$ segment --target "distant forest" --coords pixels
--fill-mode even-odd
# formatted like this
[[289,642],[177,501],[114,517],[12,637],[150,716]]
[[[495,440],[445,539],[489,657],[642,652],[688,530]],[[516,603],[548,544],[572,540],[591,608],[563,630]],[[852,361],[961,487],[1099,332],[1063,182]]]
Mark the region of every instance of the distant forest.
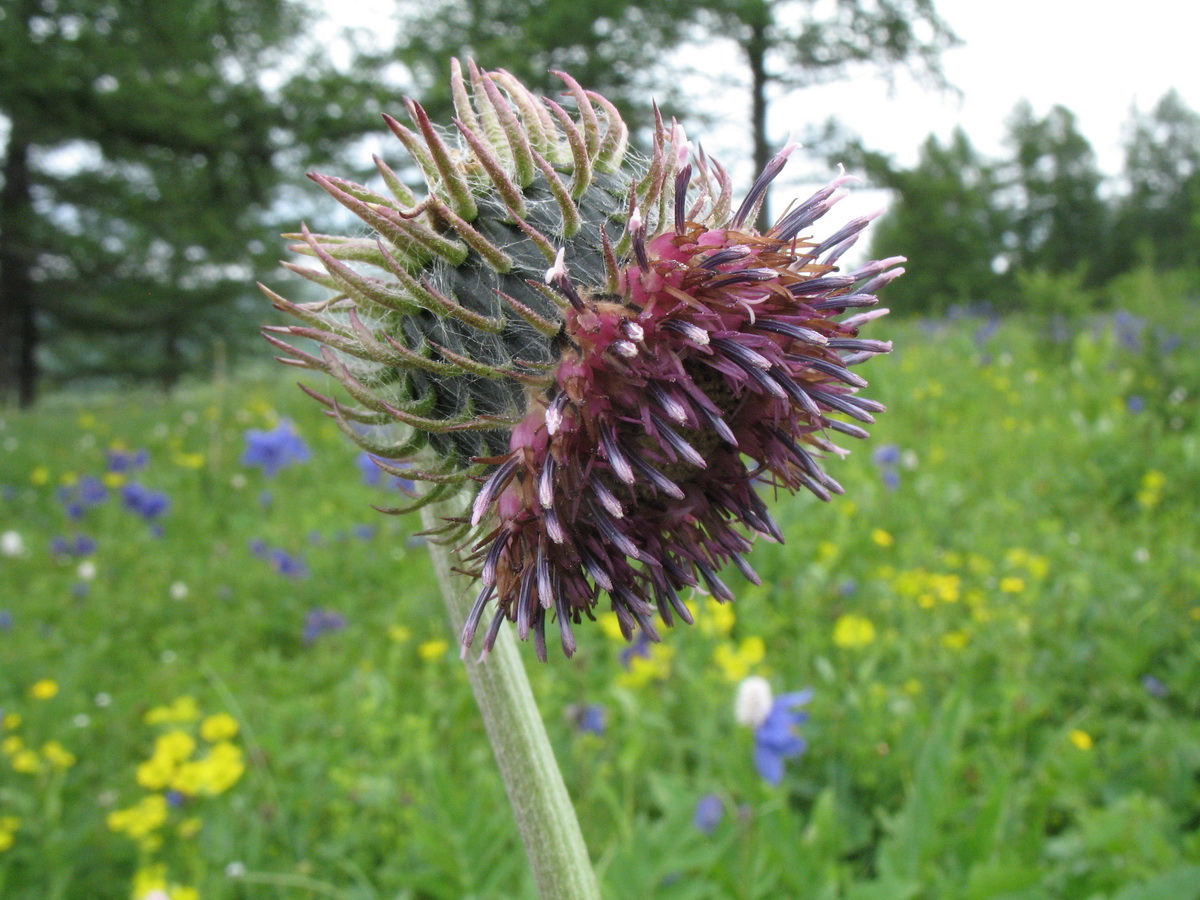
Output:
[[[328,22],[320,28],[308,8],[283,0],[168,0],[140,5],[81,0],[5,0],[0,18],[0,140],[0,403],[32,404],[43,388],[149,380],[168,390],[182,378],[257,352],[257,329],[271,314],[252,282],[279,278],[280,234],[325,205],[325,196],[302,176],[314,165],[352,177],[367,177],[356,141],[382,130],[380,113],[403,111],[403,95],[419,97],[435,121],[448,123],[452,113],[447,75],[449,58],[474,56],[546,93],[562,89],[548,72],[561,68],[614,101],[643,140],[652,121],[650,98],[691,128],[703,106],[669,67],[682,48],[733,38],[744,66],[749,150],[759,169],[777,149],[767,133],[768,97],[844,78],[875,77],[903,69],[934,88],[946,86],[939,58],[959,41],[929,0],[841,0],[834,4],[796,4],[783,0],[672,0],[647,6],[623,0],[436,0],[395,3],[400,45],[382,51],[363,29],[339,35],[341,65],[331,62]],[[1130,123],[1124,173],[1107,183],[1070,110],[1057,106],[1041,119],[1025,104],[1011,113],[1006,157],[982,158],[964,134],[925,141],[917,165],[907,169],[849,137],[823,149],[895,194],[891,212],[876,225],[872,254],[910,256],[909,274],[888,289],[894,310],[939,316],[954,307],[1077,312],[1106,302],[1105,284],[1144,265],[1191,273],[1200,259],[1200,117],[1172,92]],[[396,152],[401,176],[418,180]]]

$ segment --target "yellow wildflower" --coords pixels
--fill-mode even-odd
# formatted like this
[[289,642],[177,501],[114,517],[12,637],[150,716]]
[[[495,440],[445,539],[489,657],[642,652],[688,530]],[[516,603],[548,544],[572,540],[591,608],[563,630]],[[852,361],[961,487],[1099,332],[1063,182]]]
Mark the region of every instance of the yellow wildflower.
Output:
[[670,673],[670,664],[675,651],[673,647],[661,644],[650,644],[648,657],[635,652],[630,658],[628,671],[622,672],[617,679],[618,684],[632,688],[642,687],[652,682],[665,679]]
[[1022,578],[1015,576],[1006,576],[1000,580],[1000,590],[1004,593],[1014,594],[1022,592],[1025,588],[1025,582]]
[[139,868],[134,874],[133,883],[133,897],[137,900],[141,900],[152,894],[165,891],[167,886],[166,875],[166,865],[162,863],[156,863]]
[[624,640],[619,620],[616,614],[610,611],[602,614],[598,619],[602,632],[609,638],[615,640]]
[[136,779],[141,786],[149,790],[162,790],[170,784],[176,770],[176,762],[170,758],[157,754],[138,766],[136,772]]
[[123,486],[127,480],[125,474],[118,472],[107,472],[103,477],[103,481],[106,486],[110,488],[117,488]]
[[709,597],[704,604],[703,611],[698,620],[698,624],[702,633],[709,636],[725,637],[730,634],[736,622],[736,614],[732,605],[727,603],[721,603]]
[[62,769],[68,769],[76,763],[76,755],[66,750],[58,740],[51,740],[42,746],[42,755],[52,766]]
[[148,795],[132,807],[110,812],[106,819],[108,827],[115,832],[124,833],[135,839],[146,837],[166,823],[168,816],[168,804],[164,795],[155,793]]
[[388,627],[388,635],[391,640],[398,643],[402,643],[410,639],[411,635],[411,631],[408,627],[401,625],[394,624]]
[[2,721],[3,728],[6,730],[14,730],[19,727],[22,721],[22,716],[18,713],[9,713],[4,715]]
[[35,751],[28,749],[23,749],[14,754],[12,758],[12,770],[25,774],[35,774],[41,771],[42,763]]
[[1094,745],[1094,741],[1090,734],[1080,729],[1073,729],[1068,736],[1071,743],[1077,748],[1082,751],[1090,751]]
[[175,452],[172,457],[172,461],[175,465],[185,468],[196,470],[203,468],[206,462],[206,456],[202,453]]
[[13,816],[0,816],[0,854],[7,850],[13,845],[16,833],[20,825],[20,818]]
[[50,473],[48,468],[43,465],[38,465],[31,471],[30,478],[31,484],[38,487],[46,485],[50,479]]
[[1160,471],[1152,469],[1147,471],[1143,477],[1141,487],[1137,494],[1137,501],[1144,509],[1151,509],[1161,502],[1166,481],[1165,475]]
[[894,543],[894,538],[888,531],[876,528],[872,532],[871,537],[874,543],[883,548],[890,548]]
[[198,834],[202,827],[202,820],[198,817],[193,816],[185,819],[180,822],[177,828],[177,832],[179,836],[186,839],[191,838]]
[[443,639],[433,639],[421,643],[418,647],[418,654],[424,661],[434,661],[444,656],[449,648],[448,642]]
[[222,712],[209,716],[202,721],[200,728],[200,733],[203,739],[211,743],[228,739],[233,737],[238,733],[239,727],[237,720],[227,713]]
[[55,680],[51,679],[41,679],[33,684],[29,689],[29,694],[33,699],[42,700],[47,700],[56,696],[59,692],[59,686]]
[[154,756],[161,756],[166,759],[176,761],[182,761],[191,756],[195,749],[196,745],[195,739],[186,732],[177,729],[160,735],[155,741]]
[[0,749],[8,756],[13,756],[26,748],[23,739],[16,735],[11,735],[0,742]]
[[197,702],[193,697],[185,695],[178,698],[168,705],[155,707],[146,712],[143,718],[144,723],[152,725],[178,723],[194,721],[200,718],[201,714]]
[[959,630],[945,633],[941,636],[940,642],[943,647],[954,650],[963,650],[970,642],[970,634],[965,631]]
[[737,647],[728,642],[719,645],[714,652],[714,660],[722,671],[726,679],[732,682],[740,682],[750,674],[752,668],[765,658],[765,644],[762,638],[755,636],[744,638]]
[[874,625],[868,618],[853,614],[844,614],[836,620],[833,633],[833,641],[836,646],[845,649],[854,649],[863,647],[873,642],[876,636],[876,630]]

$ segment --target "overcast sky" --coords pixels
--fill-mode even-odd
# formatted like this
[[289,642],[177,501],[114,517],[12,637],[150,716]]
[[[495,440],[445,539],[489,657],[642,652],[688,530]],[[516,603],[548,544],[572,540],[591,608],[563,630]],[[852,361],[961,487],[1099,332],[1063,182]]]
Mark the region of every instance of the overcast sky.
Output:
[[990,155],[1001,152],[1005,120],[1021,97],[1029,99],[1040,116],[1057,102],[1077,114],[1080,129],[1092,144],[1106,173],[1115,174],[1123,166],[1122,129],[1134,104],[1148,111],[1169,88],[1177,88],[1190,108],[1200,109],[1200,52],[1197,48],[1200,5],[1179,0],[1140,0],[1123,4],[1074,0],[1006,0],[1002,3],[985,3],[974,0],[937,0],[938,11],[965,43],[944,56],[945,72],[963,96],[940,95],[901,81],[892,97],[883,83],[865,80],[819,88],[777,105],[773,115],[772,130],[785,133],[791,116],[799,122],[835,116],[873,148],[895,154],[899,163],[915,163],[916,149],[930,131],[945,136],[960,124],[977,147]]

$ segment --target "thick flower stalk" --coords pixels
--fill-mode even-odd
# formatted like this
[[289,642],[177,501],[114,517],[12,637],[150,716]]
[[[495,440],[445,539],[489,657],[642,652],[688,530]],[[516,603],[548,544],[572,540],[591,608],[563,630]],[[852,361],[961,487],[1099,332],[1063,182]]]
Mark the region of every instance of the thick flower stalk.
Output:
[[[846,452],[830,439],[836,433],[859,439],[882,406],[858,393],[867,383],[852,368],[891,346],[858,336],[860,327],[881,314],[875,292],[902,272],[895,257],[844,271],[837,265],[872,217],[859,218],[817,243],[805,235],[840,198],[843,177],[789,208],[765,234],[752,226],[768,185],[780,173],[795,145],[780,151],[737,206],[725,169],[689,142],[681,126],[658,119],[649,160],[627,160],[627,129],[612,104],[563,75],[565,98],[537,98],[508,74],[453,66],[454,132],[436,129],[418,103],[408,102],[411,126],[387,120],[428,182],[428,194],[419,200],[381,159],[375,161],[392,197],[339,178],[311,176],[375,231],[370,239],[300,233],[294,249],[317,259],[323,268],[290,267],[335,293],[318,303],[294,304],[268,291],[274,303],[304,324],[268,330],[288,364],[325,372],[341,382],[355,406],[310,390],[353,438],[395,475],[433,483],[418,504],[447,500],[466,489],[462,514],[447,521],[438,539],[460,543],[465,567],[479,577],[480,589],[462,632],[464,650],[478,638],[486,655],[505,619],[546,658],[547,626],[552,623],[567,656],[577,648],[574,627],[607,601],[630,640],[637,630],[658,641],[656,622],[692,621],[680,592],[702,586],[723,602],[734,597],[718,573],[731,562],[752,582],[758,579],[744,557],[755,538],[784,539],[758,490],[809,491],[824,501],[843,489],[821,466],[822,457]],[[319,355],[289,345],[282,335],[316,339]],[[399,468],[421,453],[436,464]]]

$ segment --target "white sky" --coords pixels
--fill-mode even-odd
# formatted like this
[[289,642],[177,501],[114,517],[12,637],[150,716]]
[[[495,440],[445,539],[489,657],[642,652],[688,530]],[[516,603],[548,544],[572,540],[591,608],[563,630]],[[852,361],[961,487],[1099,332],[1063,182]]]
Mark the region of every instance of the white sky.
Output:
[[1116,174],[1123,165],[1122,128],[1134,104],[1148,111],[1169,88],[1177,88],[1190,108],[1200,110],[1200,6],[1190,0],[1137,0],[1131,3],[1087,2],[1080,0],[1006,0],[1001,4],[966,0],[936,0],[940,14],[965,42],[942,58],[949,81],[962,91],[962,97],[942,96],[909,83],[900,83],[891,97],[882,81],[866,80],[814,89],[777,105],[772,116],[772,130],[786,133],[791,115],[801,122],[836,116],[851,130],[862,135],[867,146],[896,155],[897,162],[914,164],[918,147],[931,131],[945,137],[960,124],[974,145],[989,155],[1001,154],[1005,121],[1020,98],[1030,99],[1036,113],[1043,116],[1053,104],[1062,104],[1076,114],[1081,132],[1090,140],[1106,173]]
[[[1004,154],[1005,123],[1018,101],[1028,98],[1037,115],[1045,115],[1053,104],[1062,104],[1076,114],[1079,129],[1091,142],[1103,171],[1115,177],[1123,166],[1123,129],[1134,106],[1147,112],[1168,89],[1175,87],[1191,109],[1200,110],[1200,5],[1192,0],[1138,0],[1132,3],[1074,0],[1008,0],[1000,4],[969,0],[936,0],[937,11],[965,43],[942,58],[946,75],[961,94],[933,92],[901,77],[890,90],[883,78],[867,76],[771,99],[770,138],[776,143],[834,116],[848,132],[859,134],[869,148],[889,154],[901,165],[915,164],[919,146],[931,132],[944,138],[961,125],[978,151],[993,158]],[[711,109],[725,109],[724,122],[690,135],[730,167],[738,191],[746,190],[752,177],[749,166],[748,99],[744,91],[714,91],[710,85],[702,94]],[[802,162],[791,165],[777,183],[776,207],[789,196],[811,191],[815,168]],[[730,75],[744,81],[744,66],[732,45],[699,51],[700,65],[719,72],[726,59]],[[839,207],[837,219],[861,214],[888,202],[885,192],[858,190]],[[362,0],[350,10],[326,0],[336,21],[361,20],[364,7],[390,11],[392,0]]]

